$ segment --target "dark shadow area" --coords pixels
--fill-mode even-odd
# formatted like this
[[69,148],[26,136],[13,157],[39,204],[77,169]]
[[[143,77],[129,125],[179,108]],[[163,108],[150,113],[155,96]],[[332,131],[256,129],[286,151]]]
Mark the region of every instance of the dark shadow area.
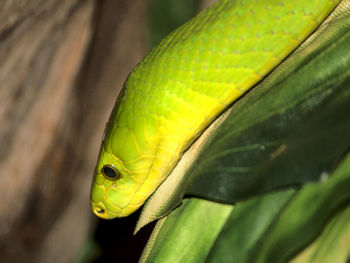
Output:
[[96,229],[95,236],[95,240],[100,250],[97,257],[93,262],[96,263],[134,262],[138,262],[144,247],[154,227],[155,222],[147,225],[143,228],[134,236],[133,233],[137,220],[140,215],[140,210],[129,217],[111,220],[99,220]]

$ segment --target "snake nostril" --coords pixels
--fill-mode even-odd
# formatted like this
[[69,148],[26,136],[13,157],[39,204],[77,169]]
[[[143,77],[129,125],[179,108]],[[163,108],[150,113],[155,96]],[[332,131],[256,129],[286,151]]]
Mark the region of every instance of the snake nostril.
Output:
[[105,213],[105,210],[99,207],[96,207],[95,210],[97,214],[102,215]]

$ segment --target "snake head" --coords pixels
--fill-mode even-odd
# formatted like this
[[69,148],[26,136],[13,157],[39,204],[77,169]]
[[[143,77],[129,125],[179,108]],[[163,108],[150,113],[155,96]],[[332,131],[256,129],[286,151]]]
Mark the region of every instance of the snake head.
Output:
[[93,213],[101,218],[108,219],[127,216],[138,209],[153,192],[163,179],[156,164],[160,162],[157,158],[154,164],[157,147],[158,133],[156,122],[152,119],[148,119],[137,116],[137,124],[134,128],[132,125],[136,122],[133,112],[127,104],[123,104],[125,100],[122,99],[125,92],[123,90],[113,110],[103,136],[101,147],[94,174],[91,191],[91,205]]
[[141,205],[134,205],[130,204],[139,185],[135,181],[130,180],[129,171],[124,167],[123,162],[113,155],[114,154],[107,150],[103,143],[102,144],[91,188],[91,207],[94,214],[103,219],[110,219],[127,216],[139,208]]

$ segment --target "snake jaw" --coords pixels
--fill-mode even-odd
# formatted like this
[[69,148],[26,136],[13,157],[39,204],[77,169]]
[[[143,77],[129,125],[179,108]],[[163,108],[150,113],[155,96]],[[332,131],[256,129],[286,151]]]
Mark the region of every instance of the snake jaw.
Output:
[[97,204],[93,202],[91,202],[91,205],[92,211],[95,215],[104,219],[106,218],[106,214],[107,214],[105,209],[103,205],[104,204],[98,203],[100,204]]
[[[95,197],[99,195],[92,195],[100,187],[96,185],[92,187],[91,196],[91,202],[90,200],[92,212],[97,216],[103,219],[111,219],[125,217],[129,215],[138,209],[142,204],[134,205],[130,204],[130,201],[133,199],[132,196],[120,194],[120,191],[116,190],[118,194],[116,198],[113,194],[108,192],[112,189],[107,189],[107,194],[103,194],[103,198],[98,199]],[[112,201],[115,199],[125,199],[124,201],[123,208],[118,207],[121,203],[116,204]]]
[[112,213],[110,210],[106,209],[106,208],[103,202],[96,203],[92,201],[91,202],[91,208],[93,213],[98,217],[104,219],[113,219],[117,217],[122,217],[117,214]]

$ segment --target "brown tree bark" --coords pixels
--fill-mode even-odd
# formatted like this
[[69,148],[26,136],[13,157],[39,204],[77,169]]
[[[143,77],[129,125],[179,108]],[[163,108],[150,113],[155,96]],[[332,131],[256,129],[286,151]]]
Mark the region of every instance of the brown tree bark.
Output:
[[104,126],[117,95],[128,73],[144,54],[144,33],[146,0],[5,0],[0,5],[0,117],[0,253],[0,262],[71,262],[84,241],[94,220],[89,207],[89,188]]

